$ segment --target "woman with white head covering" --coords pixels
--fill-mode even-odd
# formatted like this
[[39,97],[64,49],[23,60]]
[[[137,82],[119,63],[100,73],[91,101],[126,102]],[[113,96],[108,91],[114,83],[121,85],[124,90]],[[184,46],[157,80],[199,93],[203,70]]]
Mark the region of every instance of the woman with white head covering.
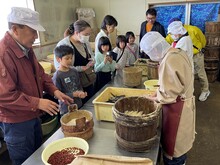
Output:
[[186,52],[193,64],[193,44],[191,39],[188,33],[184,27],[181,21],[173,21],[173,22],[169,24],[168,28],[168,32],[171,36],[174,41],[172,44],[172,47],[177,48],[179,48],[185,51],[187,51]]
[[164,160],[164,165],[180,165],[185,164],[186,158],[186,153],[192,148],[193,142],[195,138],[195,100],[193,95],[194,89],[193,85],[194,83],[194,76],[192,72],[192,67],[191,62],[188,57],[185,51],[178,49],[172,48],[161,35],[157,32],[148,32],[142,39],[140,43],[141,49],[147,54],[148,54],[151,60],[158,61],[160,62],[159,73],[159,81],[158,83],[159,87],[155,95],[149,96],[145,96],[149,99],[157,102],[162,104],[162,126],[161,141],[163,150]]

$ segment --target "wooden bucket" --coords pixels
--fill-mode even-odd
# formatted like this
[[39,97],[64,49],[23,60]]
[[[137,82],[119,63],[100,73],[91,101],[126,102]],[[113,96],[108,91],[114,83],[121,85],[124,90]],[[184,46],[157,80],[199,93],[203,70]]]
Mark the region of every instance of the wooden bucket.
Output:
[[218,69],[219,67],[219,60],[215,59],[204,59],[204,64],[205,68],[212,69]]
[[148,75],[147,66],[147,59],[139,58],[141,59],[137,59],[134,64],[134,66],[138,67],[142,69],[142,76],[147,76]]
[[142,81],[142,69],[137,67],[125,67],[123,70],[123,84],[130,87],[135,87],[141,85]]
[[205,22],[205,33],[211,33],[217,35],[219,34],[220,36],[220,22]]
[[207,78],[209,83],[212,83],[216,81],[218,76],[218,68],[205,68],[206,74],[207,74]]
[[153,61],[149,59],[147,60],[148,74],[148,78],[151,79],[158,79],[159,78],[158,73],[159,62],[157,62]]
[[[159,124],[159,120],[160,108],[154,102],[147,99],[143,97],[126,97],[119,100],[114,104],[113,109],[113,117],[115,118],[116,134],[117,143],[119,147],[125,150],[133,152],[143,152],[151,149],[151,148],[156,141],[158,137],[157,134],[157,129]],[[135,111],[144,114],[136,116],[127,113],[134,112]]]
[[212,34],[210,34],[206,33],[205,36],[207,41],[206,46],[212,47],[215,46],[213,47],[217,46],[216,47],[220,46],[220,35]]
[[[65,137],[79,137],[84,139],[87,140],[92,137],[93,133],[93,125],[94,127],[93,117],[92,113],[86,110],[77,110],[77,108],[73,109],[69,109],[69,113],[66,114],[62,116],[60,120],[61,126],[61,128],[63,132]],[[74,105],[75,107],[75,104]],[[72,122],[73,121],[75,122]]]
[[207,59],[214,59],[219,60],[220,52],[220,47],[206,47],[205,50],[206,50],[204,54],[204,58]]

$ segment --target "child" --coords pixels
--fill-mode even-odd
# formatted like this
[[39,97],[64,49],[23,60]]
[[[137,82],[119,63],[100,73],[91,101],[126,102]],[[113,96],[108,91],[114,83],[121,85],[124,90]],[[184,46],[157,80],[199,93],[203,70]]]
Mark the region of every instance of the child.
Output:
[[[81,85],[79,76],[77,71],[73,66],[73,61],[74,63],[73,57],[74,59],[73,53],[74,53],[72,48],[70,46],[66,45],[60,45],[54,49],[54,53],[56,57],[56,59],[59,63],[59,65],[60,65],[58,69],[54,74],[52,80],[53,78],[53,82],[57,87],[58,89],[67,95],[74,99],[74,103],[80,108],[82,105],[82,101],[81,99],[86,97],[87,95],[87,93],[82,91],[82,87]],[[63,115],[68,112],[68,108],[66,104],[64,104],[64,102],[59,101],[60,109],[60,114]]]
[[110,81],[111,81],[111,73],[116,70],[115,69],[116,62],[114,61],[112,55],[108,53],[111,49],[111,44],[109,39],[107,39],[109,38],[104,36],[100,38],[98,42],[98,47],[99,51],[95,54],[95,66],[94,68],[97,76],[96,77],[95,89],[96,93],[98,91]]
[[127,64],[128,58],[128,51],[125,49],[126,45],[126,37],[123,35],[119,35],[116,40],[116,44],[117,48],[116,46],[113,50],[113,52],[117,53],[116,67],[117,71],[116,74],[121,76],[122,78],[123,74],[122,71],[125,66],[128,66],[128,62]]
[[128,62],[129,65],[133,65],[135,61],[139,58],[139,52],[138,45],[134,42],[135,40],[135,36],[133,32],[132,31],[128,31],[126,34],[126,43],[127,41],[126,49],[129,53]]

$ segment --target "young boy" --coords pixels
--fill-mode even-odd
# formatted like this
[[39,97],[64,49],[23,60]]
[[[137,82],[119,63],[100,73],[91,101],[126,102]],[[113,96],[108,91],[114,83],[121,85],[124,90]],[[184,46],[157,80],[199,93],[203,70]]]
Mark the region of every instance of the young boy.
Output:
[[[58,61],[60,65],[58,69],[54,74],[52,80],[53,78],[53,83],[55,84],[58,89],[67,95],[74,99],[74,103],[80,108],[82,105],[82,101],[81,99],[86,97],[87,95],[87,93],[82,91],[83,88],[82,87],[80,81],[79,75],[77,71],[73,66],[74,51],[73,50],[70,46],[66,45],[63,45],[59,46],[54,49],[54,53],[56,57],[57,62]],[[68,108],[67,105],[62,102],[59,102],[60,108],[60,114],[63,115],[68,112]]]

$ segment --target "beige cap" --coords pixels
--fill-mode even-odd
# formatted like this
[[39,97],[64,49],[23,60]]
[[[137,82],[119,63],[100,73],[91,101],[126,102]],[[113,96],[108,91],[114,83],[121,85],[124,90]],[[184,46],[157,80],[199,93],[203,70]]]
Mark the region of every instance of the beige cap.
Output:
[[45,31],[45,30],[42,25],[40,25],[39,17],[39,13],[28,8],[18,7],[12,7],[10,12],[7,18],[8,22],[15,23],[23,25],[26,25],[33,29],[37,31]]

